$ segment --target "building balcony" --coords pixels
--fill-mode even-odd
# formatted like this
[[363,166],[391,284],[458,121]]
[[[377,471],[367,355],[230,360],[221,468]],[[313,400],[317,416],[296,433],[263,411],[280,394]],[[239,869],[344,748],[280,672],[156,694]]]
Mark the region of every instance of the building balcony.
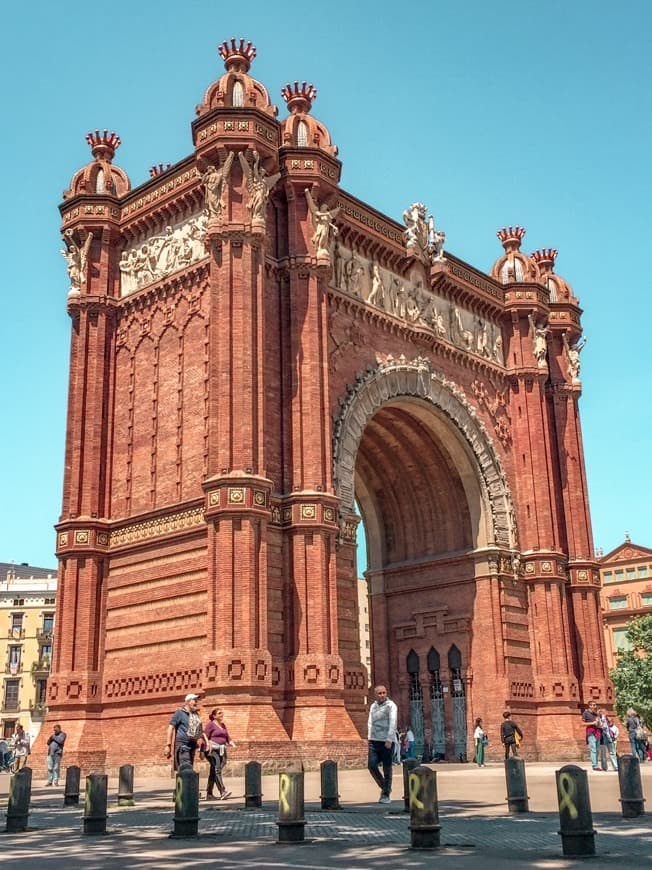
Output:
[[33,675],[45,675],[49,674],[51,664],[49,657],[45,657],[34,662],[31,669]]
[[15,640],[19,640],[24,639],[25,635],[25,628],[12,628],[10,627],[7,632],[8,639]]
[[5,666],[5,673],[12,676],[16,676],[21,673],[22,669],[22,663],[7,663]]
[[52,630],[47,631],[43,629],[37,629],[36,634],[37,641],[41,643],[51,643],[53,634]]
[[44,719],[47,712],[47,706],[45,702],[36,702],[30,701],[29,708],[32,720],[40,720]]

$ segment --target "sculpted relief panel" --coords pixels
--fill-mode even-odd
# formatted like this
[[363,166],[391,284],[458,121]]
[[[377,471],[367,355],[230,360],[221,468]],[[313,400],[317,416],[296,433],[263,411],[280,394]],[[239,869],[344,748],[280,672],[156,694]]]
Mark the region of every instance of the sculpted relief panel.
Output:
[[121,276],[121,295],[126,296],[183,269],[207,256],[204,244],[204,239],[208,218],[207,211],[202,212],[174,225],[166,227],[163,233],[155,233],[142,239],[124,250],[119,264]]
[[333,252],[333,284],[340,290],[408,323],[431,330],[440,339],[446,341],[463,350],[500,365],[504,364],[502,335],[499,326],[434,293],[423,285],[418,269],[414,269],[410,277],[404,278],[336,242]]

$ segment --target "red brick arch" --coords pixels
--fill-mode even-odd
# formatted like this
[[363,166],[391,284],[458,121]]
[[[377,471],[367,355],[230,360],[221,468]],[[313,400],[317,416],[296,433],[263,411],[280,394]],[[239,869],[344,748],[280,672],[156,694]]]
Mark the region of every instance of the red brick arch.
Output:
[[467,498],[474,535],[473,546],[495,546],[516,550],[518,539],[513,504],[505,473],[488,433],[462,392],[453,382],[447,380],[425,360],[389,359],[361,375],[349,390],[334,427],[333,468],[336,491],[344,510],[352,510],[356,491],[356,460],[365,429],[373,417],[382,409],[400,404],[413,414],[424,414],[418,409],[428,406],[430,421],[440,438],[445,438]]

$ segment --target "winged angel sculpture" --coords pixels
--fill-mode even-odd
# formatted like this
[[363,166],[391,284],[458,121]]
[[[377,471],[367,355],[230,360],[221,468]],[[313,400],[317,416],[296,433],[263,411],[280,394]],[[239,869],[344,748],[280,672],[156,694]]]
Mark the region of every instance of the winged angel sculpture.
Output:
[[253,165],[249,164],[244,152],[238,154],[250,199],[246,207],[250,210],[252,224],[265,225],[266,208],[270,193],[280,177],[280,172],[269,176],[260,162],[260,154],[254,149],[253,154]]

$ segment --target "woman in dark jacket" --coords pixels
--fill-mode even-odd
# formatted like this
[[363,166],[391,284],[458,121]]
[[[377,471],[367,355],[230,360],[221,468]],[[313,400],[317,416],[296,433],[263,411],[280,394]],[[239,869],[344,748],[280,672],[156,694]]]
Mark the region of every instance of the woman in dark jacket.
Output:
[[631,753],[634,758],[639,758],[640,761],[645,761],[646,754],[645,751],[645,741],[639,735],[643,733],[643,727],[642,722],[637,713],[632,707],[627,710],[627,718],[625,724],[630,742],[631,748]]

